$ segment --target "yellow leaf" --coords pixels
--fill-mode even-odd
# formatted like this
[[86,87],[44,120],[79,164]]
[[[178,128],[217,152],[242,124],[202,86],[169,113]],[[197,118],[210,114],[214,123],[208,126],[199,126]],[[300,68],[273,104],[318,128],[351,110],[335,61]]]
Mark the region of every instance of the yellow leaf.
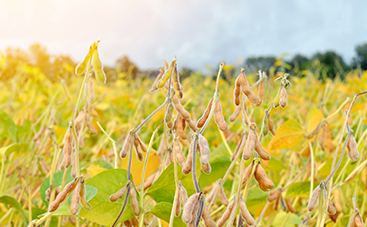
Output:
[[310,134],[317,126],[324,117],[321,111],[317,109],[313,109],[309,111],[307,115],[307,129]]
[[87,169],[89,175],[92,177],[96,175],[101,172],[105,171],[106,169],[98,165],[90,165]]
[[303,138],[305,133],[299,123],[294,120],[288,120],[288,121],[281,125],[277,131],[276,136],[273,137],[268,146],[268,150],[283,149],[290,148],[296,146]]
[[[139,185],[141,181],[142,170],[143,170],[146,153],[143,153],[144,158],[142,162],[137,159],[135,151],[133,151],[132,164],[131,174],[132,174],[134,182],[135,185]],[[148,163],[145,175],[145,179],[146,179],[157,170],[161,163],[161,160],[159,156],[152,150],[149,157],[148,162]],[[128,156],[122,160],[122,167],[123,169],[127,169],[128,160]]]

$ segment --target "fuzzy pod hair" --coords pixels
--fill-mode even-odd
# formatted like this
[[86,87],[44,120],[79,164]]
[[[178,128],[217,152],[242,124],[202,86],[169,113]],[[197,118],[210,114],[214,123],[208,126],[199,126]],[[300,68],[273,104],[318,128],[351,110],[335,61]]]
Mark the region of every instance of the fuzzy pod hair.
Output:
[[191,196],[190,196],[184,206],[183,211],[182,218],[183,222],[188,223],[190,223],[192,221],[193,217],[193,212],[196,205],[199,201],[199,197],[200,193],[196,193]]
[[222,108],[220,103],[220,99],[218,95],[218,99],[216,100],[214,112],[214,118],[217,125],[220,130],[223,131],[223,132],[228,130],[228,126],[224,119],[224,117],[222,113]]
[[69,127],[65,135],[64,140],[64,145],[63,150],[64,156],[63,163],[63,167],[67,168],[68,167],[71,165],[71,157],[72,151],[73,139],[73,135],[71,127]]
[[192,139],[190,146],[188,155],[185,163],[182,169],[182,171],[185,175],[186,174],[190,173],[192,169],[193,155],[194,143],[194,139]]
[[330,201],[328,202],[327,213],[330,215],[334,215],[337,211],[335,205]]
[[260,189],[264,190],[262,191],[267,191],[273,188],[274,187],[274,183],[268,178],[265,171],[261,165],[260,163],[259,163],[256,168],[255,173],[254,175],[256,180],[258,181]]
[[73,215],[76,215],[79,209],[80,193],[81,188],[81,184],[80,180],[79,180],[75,189],[74,193],[72,197],[71,203],[70,210]]
[[242,183],[244,186],[250,176],[253,168],[253,162],[247,167],[245,167],[245,168],[242,180]]
[[312,209],[313,211],[318,202],[318,200],[320,193],[321,189],[320,185],[316,187],[312,193],[311,198],[310,196],[309,202],[307,207],[308,211],[310,211],[311,213]]
[[211,170],[211,167],[209,163],[202,163],[202,167],[203,171],[207,174],[210,174]]
[[203,114],[199,120],[197,122],[197,126],[198,128],[202,128],[207,120],[210,114],[214,98],[212,98],[209,103]]
[[191,130],[195,132],[199,130],[198,129],[196,125],[192,120],[193,119],[189,119],[187,120],[185,119],[191,129],[193,129]]
[[348,154],[349,156],[352,161],[356,161],[358,160],[360,155],[359,154],[357,147],[357,144],[355,139],[353,135],[353,130],[352,133],[350,136],[348,142],[347,140],[347,144]]
[[125,158],[127,155],[129,151],[131,146],[131,142],[132,138],[131,133],[129,133],[126,138],[124,144],[120,153],[120,157],[123,158]]
[[175,209],[175,213],[174,213],[177,218],[180,215],[181,211],[181,186],[179,183],[178,190],[178,191],[175,197],[176,205]]
[[209,163],[210,155],[210,151],[208,142],[205,137],[200,134],[199,135],[198,139],[198,143],[200,150],[200,160],[202,164],[207,164]]
[[268,126],[269,130],[271,133],[272,134],[275,136],[276,134],[275,126],[274,123],[270,117],[270,114],[268,117]]
[[84,111],[85,110],[81,110],[78,114],[76,118],[75,119],[74,124],[75,128],[80,128],[78,127],[82,125],[80,124],[84,121],[86,114]]
[[279,104],[282,108],[286,107],[287,103],[287,96],[288,98],[286,90],[284,86],[282,86],[279,96]]
[[139,216],[140,212],[139,205],[137,199],[136,192],[133,186],[130,189],[130,193],[131,203],[132,209],[135,216]]
[[246,144],[244,148],[243,155],[243,159],[248,160],[253,156],[253,151],[255,148],[257,137],[254,131],[255,130],[250,130],[248,136]]
[[211,218],[209,209],[208,208],[204,203],[202,214],[202,215],[204,222],[205,226],[208,227],[215,227],[216,225],[216,224],[212,218]]
[[246,95],[250,102],[254,104],[254,105],[258,105],[260,102],[260,98],[253,92],[251,87],[248,82],[244,72],[244,69],[242,69],[240,74],[238,77],[238,83],[240,83],[242,90],[242,92]]
[[94,127],[89,114],[88,113],[85,115],[85,119],[86,125],[91,134],[96,135],[98,134],[98,130]]
[[295,213],[296,213],[296,211],[291,202],[291,199],[290,198],[286,198],[285,201],[287,207],[290,212]]

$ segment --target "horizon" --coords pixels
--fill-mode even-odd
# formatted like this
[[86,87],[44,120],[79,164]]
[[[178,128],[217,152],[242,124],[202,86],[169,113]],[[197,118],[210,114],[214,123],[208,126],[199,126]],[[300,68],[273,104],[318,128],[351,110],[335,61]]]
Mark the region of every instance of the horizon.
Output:
[[329,50],[339,53],[347,64],[355,54],[355,46],[367,42],[367,28],[362,25],[367,23],[367,15],[362,12],[367,6],[367,1],[327,1],[323,2],[313,1],[272,1],[266,0],[255,2],[218,1],[214,2],[206,1],[198,3],[194,1],[178,1],[174,3],[162,0],[155,3],[147,1],[128,1],[122,2],[110,0],[102,3],[86,1],[45,1],[39,0],[32,3],[20,1],[2,1],[0,8],[0,20],[9,22],[0,25],[3,35],[0,39],[0,52],[7,47],[19,47],[26,50],[32,43],[38,43],[46,47],[51,55],[69,55],[75,62],[82,61],[88,50],[84,47],[96,40],[101,40],[100,47],[101,59],[105,66],[113,65],[118,58],[125,55],[142,70],[158,69],[164,59],[169,61],[177,55],[179,67],[202,69],[207,65],[214,66],[222,60],[229,64],[238,63],[237,58],[245,59],[250,57],[269,56],[277,57],[288,52],[290,57],[299,54],[310,57],[319,52],[323,53]]

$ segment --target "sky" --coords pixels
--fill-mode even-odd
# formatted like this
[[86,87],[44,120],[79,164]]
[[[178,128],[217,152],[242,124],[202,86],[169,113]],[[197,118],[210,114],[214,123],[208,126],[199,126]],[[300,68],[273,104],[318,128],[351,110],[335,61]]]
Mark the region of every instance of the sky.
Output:
[[301,53],[309,57],[318,51],[333,50],[342,55],[348,63],[355,54],[354,46],[367,42],[367,0],[243,0],[225,0],[221,1],[207,0],[156,0],[105,0],[101,1],[87,0],[0,0],[0,51],[9,46],[27,48],[33,43],[38,42],[45,46],[51,54],[63,54],[71,56],[73,60],[77,62],[82,60],[92,42],[100,40],[99,49],[101,61],[106,65],[113,65],[118,57],[126,55],[141,69],[156,69],[161,66],[163,59],[171,60],[176,56],[180,67],[184,66],[195,69],[202,69],[205,64],[215,65],[224,60],[227,63],[234,63],[239,58],[268,55],[279,56],[284,53],[294,54]]

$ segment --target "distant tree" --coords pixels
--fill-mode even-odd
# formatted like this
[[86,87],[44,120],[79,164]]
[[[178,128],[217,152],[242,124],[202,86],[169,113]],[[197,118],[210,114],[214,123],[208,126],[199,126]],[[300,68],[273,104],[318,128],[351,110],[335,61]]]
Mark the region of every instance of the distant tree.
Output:
[[245,64],[252,72],[262,69],[262,70],[267,69],[274,65],[276,58],[272,56],[266,56],[264,57],[250,57],[246,59]]
[[298,68],[296,69],[298,70],[303,70],[307,69],[310,63],[310,59],[309,59],[305,56],[300,54],[296,54],[291,60],[289,63],[292,67],[292,69]]
[[361,69],[366,70],[367,70],[367,43],[363,43],[365,44],[361,44],[355,47],[355,51],[357,55],[357,56],[352,59],[352,67],[355,68],[359,65],[360,65]]
[[317,60],[321,63],[322,69],[323,72],[326,73],[327,77],[332,78],[332,79],[336,77],[337,73],[338,73],[343,77],[345,71],[349,69],[349,66],[343,61],[342,57],[333,51],[328,51],[324,53],[317,53],[313,56],[312,60]]
[[137,66],[133,63],[131,62],[127,56],[125,56],[118,58],[116,61],[116,69],[117,73],[121,73],[122,72],[127,73],[128,76],[132,76],[132,78],[135,78],[139,72],[139,70]]

